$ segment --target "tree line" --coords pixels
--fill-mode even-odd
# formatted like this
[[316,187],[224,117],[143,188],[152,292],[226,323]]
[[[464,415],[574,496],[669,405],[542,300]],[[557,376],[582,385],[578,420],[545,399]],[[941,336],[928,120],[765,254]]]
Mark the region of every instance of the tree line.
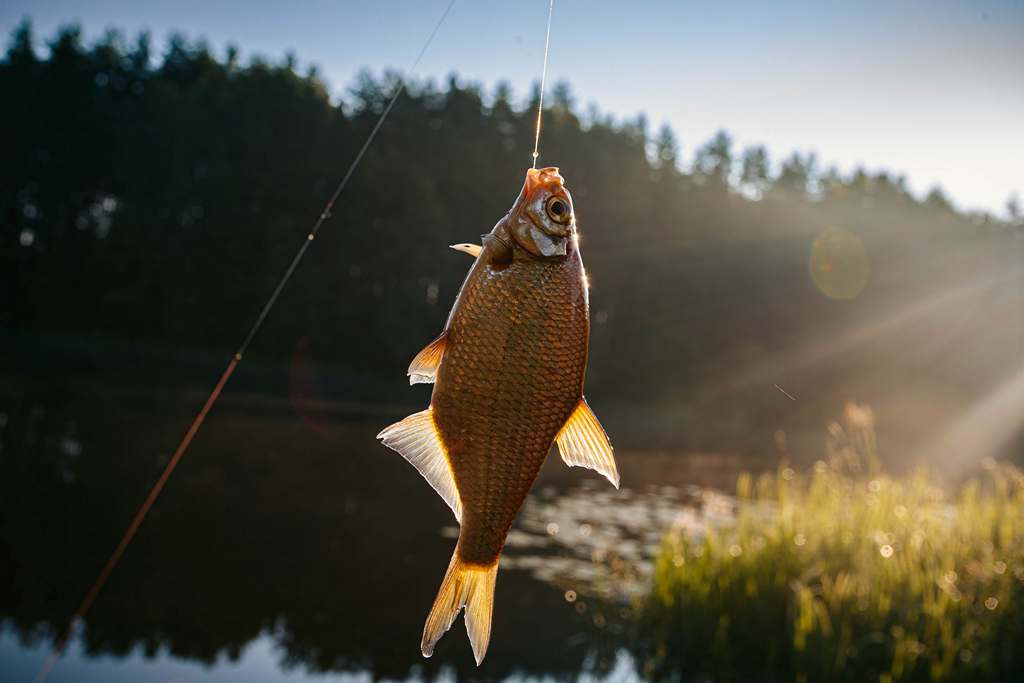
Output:
[[[5,161],[0,168],[0,325],[13,330],[78,334],[200,349],[233,350],[398,84],[397,75],[362,73],[338,102],[314,68],[299,74],[295,58],[241,60],[235,47],[218,56],[206,44],[175,35],[159,50],[146,33],[130,42],[115,30],[87,45],[77,27],[63,27],[42,47],[25,22],[15,31],[0,65]],[[872,315],[886,301],[948,288],[1002,267],[1023,227],[1016,201],[1009,202],[1010,220],[958,212],[939,188],[916,198],[896,173],[823,169],[814,155],[795,153],[775,164],[761,145],[739,150],[724,130],[696,148],[685,165],[677,135],[667,126],[651,132],[644,117],[618,121],[594,108],[581,112],[567,84],[553,91],[546,113],[542,164],[560,166],[576,201],[585,261],[591,276],[594,327],[590,385],[621,400],[692,405],[695,387],[726,387],[739,369]],[[505,83],[489,89],[451,77],[445,84],[410,82],[252,350],[269,361],[288,359],[301,335],[319,362],[345,375],[399,377],[410,357],[437,333],[469,263],[446,246],[485,234],[514,201],[530,156],[537,92],[520,101]],[[825,229],[838,226],[862,242],[871,273],[862,294],[850,302],[826,297],[808,275],[808,252]]]

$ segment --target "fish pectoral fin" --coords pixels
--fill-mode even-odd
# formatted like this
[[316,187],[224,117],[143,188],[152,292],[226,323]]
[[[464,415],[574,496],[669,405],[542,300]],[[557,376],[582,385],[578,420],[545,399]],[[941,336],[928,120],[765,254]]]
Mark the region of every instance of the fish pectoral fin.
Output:
[[463,252],[468,254],[474,258],[478,257],[483,248],[479,245],[468,243],[460,243],[456,244],[450,245],[451,248],[457,251]]
[[613,453],[613,449],[606,433],[584,398],[583,397],[556,437],[556,441],[563,460],[569,466],[581,466],[595,471],[606,477],[618,490],[620,481]]
[[444,332],[419,352],[412,361],[407,372],[409,379],[410,385],[420,383],[433,383],[435,379],[437,370],[442,360],[447,342],[448,330]]
[[381,431],[377,436],[385,445],[396,451],[412,464],[443,499],[453,512],[457,521],[461,523],[462,507],[461,499],[450,463],[433,418],[432,409],[415,413]]

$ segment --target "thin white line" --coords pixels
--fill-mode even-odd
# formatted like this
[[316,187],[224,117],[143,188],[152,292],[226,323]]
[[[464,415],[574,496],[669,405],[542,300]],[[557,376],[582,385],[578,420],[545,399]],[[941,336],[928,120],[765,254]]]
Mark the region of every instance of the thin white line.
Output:
[[545,89],[551,27],[553,11],[554,0],[550,0],[546,34],[544,56],[542,72],[542,78],[540,88],[538,110],[536,123],[535,140],[535,145],[532,156],[532,168],[536,169],[537,161],[539,154],[539,140],[540,136],[543,105],[544,89]]
[[780,386],[778,384],[774,384],[775,388],[776,388],[782,393],[793,401],[796,401],[796,398],[785,390]]

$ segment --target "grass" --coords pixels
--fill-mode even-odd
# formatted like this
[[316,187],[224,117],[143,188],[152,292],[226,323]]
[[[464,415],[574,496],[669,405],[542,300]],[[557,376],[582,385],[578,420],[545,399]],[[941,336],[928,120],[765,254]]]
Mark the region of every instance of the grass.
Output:
[[966,483],[957,497],[949,498],[924,471],[899,479],[881,473],[875,451],[872,416],[868,409],[850,405],[843,423],[830,426],[828,462],[820,461],[807,473],[798,473],[784,464],[772,475],[739,477],[737,488],[739,503],[735,524],[696,537],[676,528],[667,534],[657,559],[653,586],[641,609],[637,649],[645,678],[690,680],[909,681],[1024,680],[1024,475],[1017,469],[987,461],[979,477]]

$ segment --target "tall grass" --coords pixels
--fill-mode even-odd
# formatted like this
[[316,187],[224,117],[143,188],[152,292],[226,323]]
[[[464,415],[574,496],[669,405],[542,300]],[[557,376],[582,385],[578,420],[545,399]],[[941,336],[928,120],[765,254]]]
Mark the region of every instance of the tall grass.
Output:
[[657,558],[653,586],[641,610],[637,649],[645,678],[701,680],[906,681],[1024,680],[1024,474],[1011,467],[987,461],[981,475],[950,500],[924,471],[899,479],[881,473],[876,456],[870,410],[850,405],[843,425],[831,425],[829,457],[801,475],[784,464],[774,475],[741,475],[737,483],[738,511],[735,524],[696,538],[676,528],[668,533]]

